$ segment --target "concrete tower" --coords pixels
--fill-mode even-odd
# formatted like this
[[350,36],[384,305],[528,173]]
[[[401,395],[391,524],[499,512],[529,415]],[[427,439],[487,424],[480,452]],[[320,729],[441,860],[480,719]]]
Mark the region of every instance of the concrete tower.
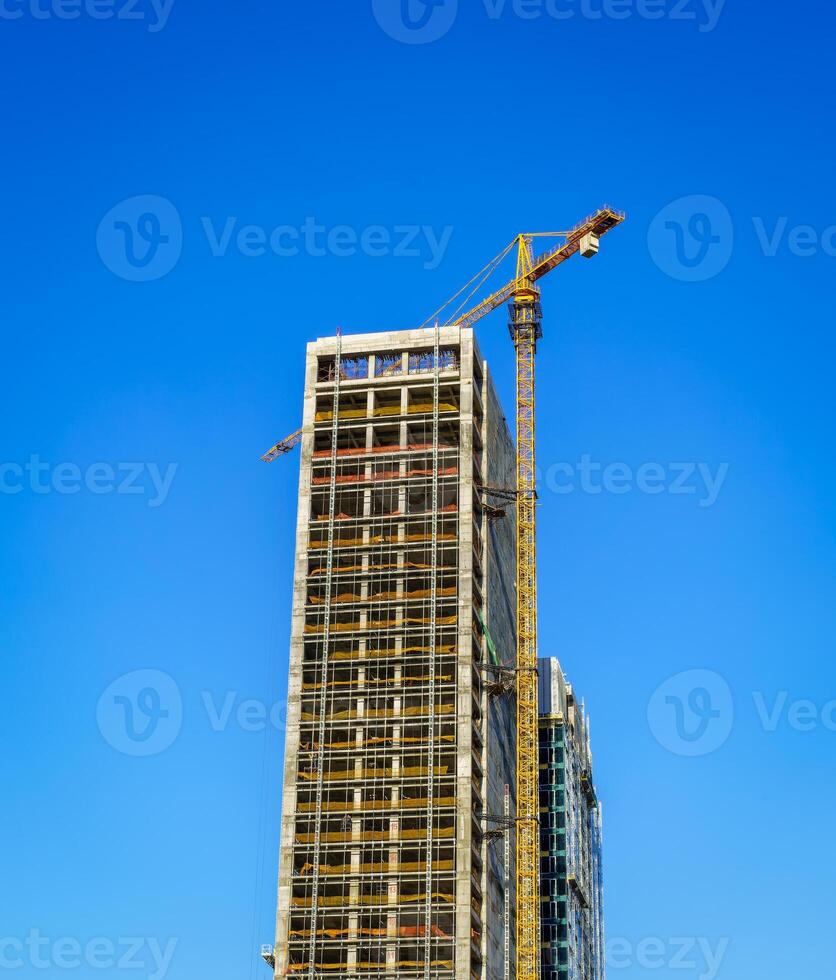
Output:
[[513,870],[495,817],[507,807],[514,813],[514,701],[500,692],[498,666],[515,661],[515,521],[513,504],[505,514],[483,507],[479,485],[514,486],[515,452],[504,416],[470,328],[442,328],[323,339],[308,345],[296,549],[276,940],[268,956],[277,976],[442,978],[446,980],[508,980],[514,959]]

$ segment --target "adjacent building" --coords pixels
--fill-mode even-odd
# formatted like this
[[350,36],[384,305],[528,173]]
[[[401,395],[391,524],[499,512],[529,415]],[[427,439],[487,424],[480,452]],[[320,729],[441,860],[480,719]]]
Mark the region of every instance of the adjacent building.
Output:
[[604,980],[605,970],[602,892],[601,835],[601,807],[596,795],[593,777],[588,720],[556,658],[540,658],[538,664],[540,788],[542,980]]
[[458,327],[327,338],[308,345],[298,512],[276,940],[270,959],[278,976],[442,978],[446,980],[508,980],[514,963],[513,854],[497,816],[514,809],[514,703],[499,685],[501,664],[512,665],[515,654],[515,511],[483,506],[481,485],[513,487],[516,451],[473,330]]

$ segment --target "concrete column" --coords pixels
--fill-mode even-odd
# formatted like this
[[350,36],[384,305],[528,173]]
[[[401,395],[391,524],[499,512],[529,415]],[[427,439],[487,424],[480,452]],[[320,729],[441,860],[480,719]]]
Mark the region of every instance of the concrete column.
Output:
[[314,344],[307,348],[303,416],[304,435],[301,445],[300,475],[296,535],[296,558],[294,572],[290,665],[288,683],[288,704],[280,844],[279,872],[275,948],[275,978],[283,976],[288,963],[287,950],[293,876],[293,848],[297,813],[296,777],[300,736],[301,695],[305,613],[307,604],[308,528],[311,504],[311,471],[314,447],[313,422],[316,409],[317,358]]

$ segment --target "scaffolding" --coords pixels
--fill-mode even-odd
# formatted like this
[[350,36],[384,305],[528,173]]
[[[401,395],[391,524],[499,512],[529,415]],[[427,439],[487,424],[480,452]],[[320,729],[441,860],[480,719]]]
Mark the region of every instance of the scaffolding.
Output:
[[[298,748],[295,764],[295,810],[286,951],[277,972],[308,977],[400,974],[419,980],[451,980],[457,973],[457,810],[474,802],[460,800],[458,696],[460,677],[461,467],[481,466],[481,435],[474,438],[473,459],[462,457],[460,351],[442,344],[438,327],[426,349],[387,356],[347,355],[338,340],[335,355],[318,359],[310,464]],[[470,888],[472,977],[480,976],[482,896],[480,831],[473,817]],[[482,538],[474,533],[474,611],[470,628],[473,660],[482,658],[484,641],[478,618],[483,586],[477,567]],[[467,722],[481,727],[483,693],[478,670],[473,670],[473,694]],[[478,798],[483,776],[479,754],[474,751],[471,797]]]

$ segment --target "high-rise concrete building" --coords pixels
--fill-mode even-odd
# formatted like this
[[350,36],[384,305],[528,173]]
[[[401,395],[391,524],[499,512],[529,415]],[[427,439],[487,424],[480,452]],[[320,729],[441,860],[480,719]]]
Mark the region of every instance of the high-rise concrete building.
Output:
[[601,847],[601,809],[594,787],[588,721],[556,658],[539,658],[538,665],[540,783],[542,980],[604,980],[605,971]]
[[515,659],[515,520],[513,503],[506,512],[483,506],[478,486],[513,487],[516,452],[489,373],[470,329],[458,327],[329,338],[308,345],[294,588],[276,940],[271,956],[277,977],[395,976],[472,980],[508,980],[514,961],[514,868],[495,816],[514,811],[514,703],[501,693],[497,666]]

